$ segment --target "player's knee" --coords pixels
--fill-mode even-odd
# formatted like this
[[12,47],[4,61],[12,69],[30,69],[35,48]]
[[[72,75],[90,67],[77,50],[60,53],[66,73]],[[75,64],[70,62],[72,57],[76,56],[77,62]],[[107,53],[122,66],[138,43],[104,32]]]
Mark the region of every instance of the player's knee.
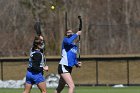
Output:
[[42,93],[47,93],[47,91],[42,91]]
[[69,87],[69,88],[74,89],[75,87],[75,85],[74,84],[70,84]]
[[42,93],[47,93],[47,91],[42,91]]
[[46,90],[42,90],[42,93],[47,93],[47,91]]

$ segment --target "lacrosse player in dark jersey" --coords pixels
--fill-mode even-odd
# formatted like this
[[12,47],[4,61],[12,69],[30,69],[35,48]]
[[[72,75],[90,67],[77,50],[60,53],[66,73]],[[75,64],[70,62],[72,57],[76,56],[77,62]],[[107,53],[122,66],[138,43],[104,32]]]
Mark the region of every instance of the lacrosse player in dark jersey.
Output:
[[42,36],[36,36],[33,43],[33,46],[30,51],[29,65],[28,66],[26,76],[26,81],[25,88],[23,93],[30,93],[30,91],[32,87],[33,84],[36,84],[40,90],[41,92],[42,93],[47,93],[45,79],[43,75],[43,71],[46,70],[44,71],[48,71],[48,66],[45,66],[44,59],[45,61],[43,52],[44,45],[44,41]]

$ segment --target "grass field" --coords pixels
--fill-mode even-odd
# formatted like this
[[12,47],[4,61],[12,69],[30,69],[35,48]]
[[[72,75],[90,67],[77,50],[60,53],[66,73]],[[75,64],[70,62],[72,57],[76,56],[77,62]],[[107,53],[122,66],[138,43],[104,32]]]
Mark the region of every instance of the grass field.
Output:
[[[140,87],[136,86],[138,87],[126,87],[120,88],[106,87],[76,87],[75,92],[76,93],[140,93]],[[5,88],[1,88],[0,91],[0,93],[22,93],[23,91],[23,89],[11,89],[7,88],[9,89]],[[37,89],[33,88],[31,92],[32,93],[40,93],[39,89]],[[48,93],[53,93],[54,89],[50,88],[48,89]],[[62,93],[67,93],[68,89],[67,90],[67,86],[63,91]]]

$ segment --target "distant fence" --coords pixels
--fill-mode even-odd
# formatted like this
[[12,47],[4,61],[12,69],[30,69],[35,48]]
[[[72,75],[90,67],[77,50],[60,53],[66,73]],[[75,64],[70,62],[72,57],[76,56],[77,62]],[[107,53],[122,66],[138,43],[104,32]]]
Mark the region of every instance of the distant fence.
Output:
[[[140,63],[140,55],[98,55],[94,56],[96,55],[92,55],[90,56],[81,56],[81,61],[94,61],[95,63],[95,75],[96,73],[95,78],[96,76],[95,80],[95,84],[94,85],[114,85],[110,83],[106,84],[102,83],[100,83],[100,78],[102,78],[102,77],[99,78],[100,75],[101,77],[100,72],[99,74],[100,71],[98,71],[102,68],[100,68],[101,66],[100,62],[104,63],[107,62],[119,62],[123,60],[123,62],[125,62],[126,69],[124,73],[125,73],[126,77],[125,81],[126,83],[126,85],[139,85],[140,83],[140,82],[138,82],[135,84],[136,83],[131,84],[130,81],[130,68],[133,66],[130,66],[130,61],[132,65],[133,63],[133,61],[137,61],[140,65],[139,61]],[[26,57],[22,57],[20,58],[0,58],[0,66],[1,70],[0,68],[1,73],[0,76],[1,76],[1,80],[4,80],[3,74],[4,76],[3,69],[4,69],[3,64],[7,62],[27,62],[28,60],[28,58]],[[58,62],[60,59],[60,57],[55,57],[55,56],[53,57],[49,57],[45,58],[47,59],[47,62]],[[93,84],[82,84],[85,85],[91,85]]]

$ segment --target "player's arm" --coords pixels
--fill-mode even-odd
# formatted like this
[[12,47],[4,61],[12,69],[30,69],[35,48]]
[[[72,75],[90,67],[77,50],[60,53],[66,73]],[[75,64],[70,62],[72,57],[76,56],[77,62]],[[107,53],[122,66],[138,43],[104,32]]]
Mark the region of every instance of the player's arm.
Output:
[[81,67],[82,66],[82,62],[76,62],[78,63],[74,65],[77,67]]
[[70,44],[79,36],[77,34],[73,34],[70,38],[64,38],[64,41],[62,41],[66,44]]
[[49,69],[47,65],[43,67],[43,70],[48,71]]
[[77,67],[81,67],[82,66],[82,62],[78,61],[77,60],[76,58],[75,63],[76,68]]

